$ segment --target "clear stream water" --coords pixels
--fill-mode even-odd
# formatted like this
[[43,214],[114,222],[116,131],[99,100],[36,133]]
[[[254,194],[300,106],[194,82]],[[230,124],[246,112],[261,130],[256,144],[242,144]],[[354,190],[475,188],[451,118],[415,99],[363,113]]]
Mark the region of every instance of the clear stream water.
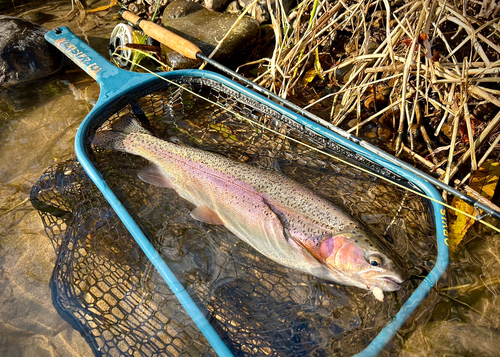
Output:
[[[80,97],[95,98],[99,90],[82,71],[77,69],[31,84],[0,93],[0,356],[91,356],[92,352],[79,333],[60,317],[53,306],[49,284],[56,257],[51,241],[46,235],[38,213],[26,200],[33,185],[47,168],[57,162],[65,161],[73,156],[73,140],[78,126],[89,110],[89,103]],[[497,342],[500,337],[499,275],[500,267],[500,237],[476,224],[469,232],[459,251],[453,256],[447,274],[397,335],[385,355],[404,356],[500,356]],[[22,14],[31,9],[41,8],[44,12],[56,15],[52,21],[43,23],[48,29],[64,25],[83,38],[87,37],[91,46],[106,54],[107,39],[117,22],[109,12],[89,17],[80,27],[75,19],[63,18],[72,8],[69,2],[46,2],[19,7],[8,15]],[[354,211],[358,210],[367,224],[374,228],[384,218],[375,212],[363,213],[353,196],[359,195],[363,206],[384,207],[393,196],[389,195],[375,202],[354,189],[338,193],[336,198]],[[390,297],[381,305],[375,305],[370,297],[359,297],[360,290],[348,290],[341,293],[342,299],[351,293],[358,296],[356,304],[384,320],[396,311],[400,300]],[[180,227],[180,232],[189,232],[183,247],[196,249],[198,235],[208,236],[215,240],[219,232],[228,248],[235,245],[221,230],[199,232],[199,225]],[[404,235],[408,245],[418,246],[424,256],[433,250],[433,244],[426,245],[396,224],[392,227],[392,236]],[[357,316],[341,314],[346,309],[334,309],[332,318],[346,330],[367,326],[362,323],[353,324]],[[288,272],[290,280],[296,280],[313,295],[322,292],[298,275]],[[417,269],[410,269],[410,274],[430,269],[433,259],[423,260],[418,257],[409,257],[422,265]],[[182,272],[183,266],[167,243],[163,249]],[[174,226],[157,226],[159,231],[173,235],[180,234]],[[312,185],[320,180],[311,169],[311,177],[302,183]],[[174,223],[178,225],[185,213],[172,212]],[[282,168],[286,174],[299,178],[292,167]],[[227,285],[221,285],[219,294],[229,294]],[[330,348],[343,356],[342,345]],[[409,215],[411,204],[405,204],[401,195],[400,199]],[[451,286],[464,286],[464,289],[440,290]],[[413,275],[410,280],[417,284],[420,278]],[[329,195],[328,187],[322,187],[323,195]],[[187,210],[180,199],[180,211]],[[166,201],[175,201],[175,196],[168,196]],[[242,261],[252,254],[245,251]],[[328,304],[323,303],[322,309],[328,311]],[[348,187],[350,181],[338,181]],[[398,298],[404,298],[407,294],[403,291]],[[406,254],[404,246],[397,247]],[[410,293],[412,283],[406,285]]]

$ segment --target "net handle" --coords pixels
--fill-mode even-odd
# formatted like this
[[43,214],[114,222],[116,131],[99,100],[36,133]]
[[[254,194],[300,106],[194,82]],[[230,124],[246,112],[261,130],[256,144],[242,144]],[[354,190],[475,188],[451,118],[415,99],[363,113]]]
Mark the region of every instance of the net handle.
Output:
[[129,11],[124,10],[120,10],[121,17],[139,28],[147,35],[186,57],[192,59],[197,60],[197,55],[202,52],[196,45],[191,42],[159,25],[149,21],[145,21],[138,16]]

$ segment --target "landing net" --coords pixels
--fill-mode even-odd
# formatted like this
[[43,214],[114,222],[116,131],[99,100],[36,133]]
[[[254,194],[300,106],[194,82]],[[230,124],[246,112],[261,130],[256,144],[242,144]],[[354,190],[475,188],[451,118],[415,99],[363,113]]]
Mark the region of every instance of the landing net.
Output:
[[[87,147],[91,158],[107,182],[231,350],[237,356],[349,356],[362,350],[394,316],[420,281],[434,265],[436,257],[436,236],[428,201],[348,164],[334,160],[333,155],[403,185],[412,186],[405,179],[304,127],[283,114],[208,78],[180,77],[173,79],[184,87],[162,82],[113,104],[92,123]],[[132,114],[160,138],[222,154],[236,160],[282,173],[350,212],[364,222],[388,249],[389,256],[401,265],[409,278],[399,292],[386,294],[385,301],[380,303],[364,290],[342,286],[281,266],[258,253],[223,227],[208,225],[192,219],[189,213],[194,207],[171,190],[152,186],[139,180],[136,173],[148,163],[138,156],[92,147],[91,142],[93,132],[108,129],[119,117]],[[75,159],[49,167],[33,188],[30,198],[40,214],[58,256],[51,283],[54,304],[60,314],[82,333],[97,356],[209,356],[215,353],[98,190]],[[397,353],[401,347],[397,340],[387,345],[383,354]]]

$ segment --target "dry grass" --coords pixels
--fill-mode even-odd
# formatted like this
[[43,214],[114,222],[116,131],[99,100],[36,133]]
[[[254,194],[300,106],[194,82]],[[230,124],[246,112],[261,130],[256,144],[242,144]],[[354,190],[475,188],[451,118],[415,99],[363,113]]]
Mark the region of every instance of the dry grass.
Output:
[[[272,27],[275,38],[273,57],[263,60],[264,72],[254,80],[283,97],[290,95],[297,88],[304,85],[304,76],[316,72],[317,76],[325,79],[312,85],[334,87],[334,91],[316,100],[309,107],[328,104],[331,108],[329,121],[336,125],[346,125],[346,118],[358,118],[357,123],[348,130],[356,133],[368,123],[376,122],[386,113],[390,112],[394,133],[393,148],[397,155],[403,153],[418,154],[414,149],[416,140],[424,141],[426,152],[419,156],[421,161],[435,171],[441,167],[441,180],[447,183],[454,180],[455,174],[466,164],[474,171],[494,150],[487,150],[491,144],[497,145],[495,138],[500,122],[500,32],[498,32],[500,8],[493,0],[453,2],[448,0],[405,0],[401,1],[377,0],[343,1],[305,0],[287,16],[279,6],[272,15]],[[370,96],[376,110],[363,117],[364,105]],[[437,143],[436,137],[446,137],[447,144]]]

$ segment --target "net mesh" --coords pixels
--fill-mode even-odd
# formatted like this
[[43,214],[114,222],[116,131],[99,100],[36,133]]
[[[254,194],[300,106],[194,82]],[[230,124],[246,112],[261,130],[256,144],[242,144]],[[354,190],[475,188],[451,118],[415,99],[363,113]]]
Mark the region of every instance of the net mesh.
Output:
[[[90,157],[107,182],[235,355],[240,356],[296,356],[351,355],[363,349],[394,316],[420,280],[431,268],[435,259],[435,235],[428,203],[423,199],[359,169],[333,159],[330,154],[405,184],[405,180],[299,124],[284,113],[275,110],[214,80],[195,77],[173,78],[181,87],[162,81],[112,103],[94,119],[88,140]],[[123,115],[133,115],[160,138],[220,153],[236,160],[282,173],[350,212],[364,222],[390,250],[390,255],[405,269],[409,278],[399,292],[387,294],[384,303],[377,302],[370,293],[356,288],[341,286],[284,267],[261,255],[221,226],[212,226],[193,220],[188,213],[194,207],[171,190],[155,187],[138,180],[137,173],[148,162],[137,156],[91,147],[91,136],[97,130],[107,129]],[[58,256],[51,283],[54,304],[61,315],[82,333],[97,355],[162,356],[207,356],[215,354],[165,283],[75,159],[49,167],[32,189],[31,200],[39,212]],[[386,346],[385,354],[397,352],[400,347],[397,341]]]

